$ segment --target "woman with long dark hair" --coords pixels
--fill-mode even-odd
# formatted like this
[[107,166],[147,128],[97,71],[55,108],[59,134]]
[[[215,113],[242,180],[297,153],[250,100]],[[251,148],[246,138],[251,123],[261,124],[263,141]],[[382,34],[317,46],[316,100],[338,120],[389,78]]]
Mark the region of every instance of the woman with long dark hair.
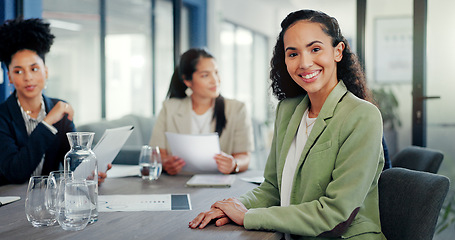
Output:
[[203,228],[213,220],[220,226],[232,221],[249,229],[262,229],[282,232],[293,238],[320,237],[378,240],[385,238],[381,231],[378,201],[378,180],[384,164],[384,158],[381,145],[382,133],[382,120],[379,110],[367,100],[369,95],[366,87],[364,75],[355,55],[351,51],[347,41],[342,35],[337,20],[320,11],[300,10],[289,14],[281,23],[281,31],[277,40],[271,64],[271,76],[273,91],[280,101],[277,108],[274,135],[271,149],[264,173],[264,182],[258,187],[238,198],[231,198],[214,203],[209,211],[201,213],[188,224],[192,228]]
[[248,169],[250,158],[249,154],[253,149],[253,141],[251,123],[244,104],[240,101],[224,98],[220,93],[220,80],[218,74],[218,70],[215,59],[207,50],[200,48],[192,48],[185,52],[180,58],[179,64],[175,69],[168,92],[168,99],[163,103],[163,107],[155,123],[150,143],[153,146],[159,146],[163,157],[163,169],[169,174],[174,175],[180,172],[185,164],[185,159],[170,154],[168,143],[165,136],[165,132],[192,134],[218,133],[220,142],[221,153],[214,156],[219,172],[226,174],[240,172]]

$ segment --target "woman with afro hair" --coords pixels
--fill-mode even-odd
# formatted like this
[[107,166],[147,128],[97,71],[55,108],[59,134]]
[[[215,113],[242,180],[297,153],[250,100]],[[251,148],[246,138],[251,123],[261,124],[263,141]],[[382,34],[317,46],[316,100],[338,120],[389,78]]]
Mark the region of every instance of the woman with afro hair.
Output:
[[[73,121],[74,110],[71,105],[59,99],[46,97],[43,93],[48,75],[48,69],[45,63],[45,56],[50,50],[54,37],[50,30],[50,24],[44,22],[40,19],[29,19],[25,20],[19,18],[12,20],[7,20],[0,27],[0,61],[6,65],[9,82],[14,85],[15,90],[0,107],[0,185],[15,183],[19,184],[24,183],[33,175],[48,175],[51,171],[58,170],[63,164],[64,156],[70,149],[66,133],[76,131]],[[106,173],[100,173],[101,182],[106,177]]]

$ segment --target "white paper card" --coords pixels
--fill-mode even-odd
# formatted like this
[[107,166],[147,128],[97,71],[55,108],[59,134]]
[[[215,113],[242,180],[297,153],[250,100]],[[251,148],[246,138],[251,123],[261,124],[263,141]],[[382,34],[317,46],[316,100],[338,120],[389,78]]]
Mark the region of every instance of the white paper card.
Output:
[[217,133],[207,134],[194,135],[188,134],[181,134],[165,132],[172,154],[178,156],[185,160],[186,164],[181,171],[188,172],[218,172],[216,163],[214,159],[215,155],[221,152],[219,144],[219,138]]
[[122,127],[109,129],[106,129],[103,135],[96,145],[93,149],[98,161],[98,169],[102,172],[106,172],[108,164],[113,162],[113,161],[132,132],[134,128],[133,126],[126,126]]
[[117,164],[113,164],[111,169],[110,170],[106,172],[107,176],[107,178],[117,178],[135,176],[140,176],[140,166],[138,165],[127,165]]

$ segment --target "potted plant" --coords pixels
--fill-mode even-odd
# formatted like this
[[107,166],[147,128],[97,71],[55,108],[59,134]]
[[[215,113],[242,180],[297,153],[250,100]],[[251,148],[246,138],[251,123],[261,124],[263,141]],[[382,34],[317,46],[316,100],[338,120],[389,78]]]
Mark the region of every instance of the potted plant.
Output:
[[436,234],[439,234],[455,223],[455,194],[451,194],[450,196],[447,196],[446,200],[443,205],[439,217],[436,228]]
[[392,156],[396,153],[398,148],[397,139],[397,128],[401,126],[401,122],[399,113],[398,109],[399,103],[393,92],[384,88],[374,89],[373,88],[372,93],[373,99],[380,111],[383,119],[384,132],[384,136],[386,140],[389,151],[390,156]]
[[379,109],[382,115],[384,127],[385,129],[389,129],[396,130],[397,127],[401,126],[401,122],[399,114],[398,109],[399,104],[394,94],[391,90],[386,91],[384,88],[372,90],[373,98]]

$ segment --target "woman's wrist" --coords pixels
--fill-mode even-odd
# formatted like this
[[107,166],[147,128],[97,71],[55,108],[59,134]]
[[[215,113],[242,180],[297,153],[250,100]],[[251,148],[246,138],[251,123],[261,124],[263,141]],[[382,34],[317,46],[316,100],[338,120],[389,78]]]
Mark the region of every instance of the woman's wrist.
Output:
[[232,173],[238,173],[239,171],[239,167],[238,162],[236,158],[233,158],[234,163],[234,167]]

